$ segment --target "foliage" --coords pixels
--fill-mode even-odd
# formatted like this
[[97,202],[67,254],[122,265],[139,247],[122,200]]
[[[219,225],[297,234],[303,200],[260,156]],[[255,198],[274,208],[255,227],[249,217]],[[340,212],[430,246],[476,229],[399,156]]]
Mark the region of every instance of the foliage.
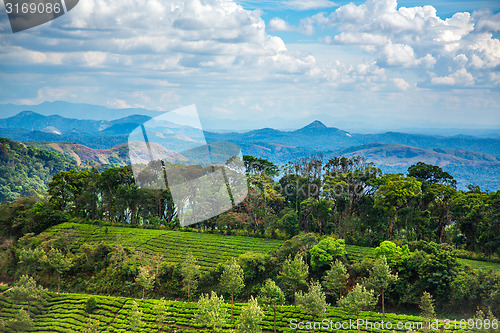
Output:
[[308,276],[309,270],[308,265],[304,261],[301,255],[297,254],[292,261],[290,257],[283,263],[282,270],[279,275],[280,279],[286,287],[288,291],[292,293],[294,300],[294,305],[296,305],[296,292],[307,284],[306,280]]
[[310,250],[311,260],[311,267],[320,267],[328,264],[334,260],[342,257],[347,254],[345,247],[345,240],[332,237],[327,237],[321,241]]
[[142,322],[142,317],[143,313],[142,312],[139,308],[137,303],[134,299],[133,303],[130,318],[130,329],[134,332],[140,331],[140,327]]
[[198,280],[200,272],[200,267],[197,263],[197,259],[193,256],[192,252],[189,252],[185,260],[181,265],[181,272],[183,279],[183,290],[185,290],[188,296],[188,300],[190,301],[192,292],[195,291],[198,284]]
[[97,300],[95,297],[91,297],[87,300],[85,308],[86,313],[91,314],[94,312],[97,307]]
[[376,258],[383,256],[385,256],[388,263],[391,267],[396,267],[409,257],[410,253],[409,249],[407,245],[405,245],[401,248],[391,241],[383,241],[380,246],[375,248],[374,252]]
[[398,278],[398,274],[393,274],[388,264],[385,256],[381,256],[376,259],[372,268],[367,282],[367,286],[374,289],[378,294],[381,294],[382,300],[382,307],[383,315],[385,318],[385,292],[396,282]]
[[225,324],[227,319],[228,315],[227,309],[224,303],[224,299],[222,296],[218,297],[216,293],[212,291],[210,296],[207,294],[203,294],[200,298],[198,304],[198,311],[196,315],[197,322],[205,326],[211,327],[213,332],[215,332],[215,329]]
[[276,332],[276,312],[279,306],[285,304],[285,297],[283,292],[280,287],[276,285],[275,281],[268,279],[263,286],[260,291],[259,296],[259,301],[266,306],[271,308],[273,310],[274,318],[274,332]]
[[336,298],[341,298],[344,290],[345,290],[347,283],[348,278],[349,280],[349,273],[347,273],[347,268],[343,265],[341,261],[337,259],[334,263],[332,261],[330,270],[328,270],[325,277],[324,276],[323,285],[327,291],[330,291],[334,293]]
[[30,303],[41,299],[46,291],[44,288],[36,284],[36,282],[33,278],[26,275],[23,275],[14,285],[11,290],[12,295],[14,299],[20,302],[28,301],[28,314],[30,311]]
[[324,315],[328,306],[326,302],[326,297],[321,287],[320,283],[316,281],[312,281],[309,285],[308,292],[304,294],[301,290],[297,294],[297,304],[302,308],[309,314],[315,318],[320,317]]
[[428,320],[434,319],[436,315],[435,313],[434,304],[434,300],[431,294],[427,292],[424,292],[420,300],[419,308],[420,308],[421,313],[422,317],[426,318]]
[[[360,311],[366,310],[374,306],[377,302],[377,298],[374,294],[374,290],[368,290],[363,286],[359,284],[355,284],[357,285],[351,290],[347,296],[343,297],[337,302],[338,306],[342,307],[347,311],[356,315],[357,319],[359,319],[359,315]],[[358,333],[360,331],[359,322],[358,320]]]
[[256,333],[261,332],[259,325],[262,321],[264,317],[264,313],[258,304],[257,300],[251,297],[247,304],[241,310],[240,316],[238,318],[238,322],[237,326],[239,331],[243,333]]
[[145,295],[145,291],[153,288],[154,282],[156,278],[154,271],[150,268],[148,267],[142,266],[140,267],[139,268],[139,272],[136,278],[136,283],[140,286],[142,287],[142,299],[144,299]]
[[231,317],[233,316],[234,296],[242,290],[244,286],[244,275],[243,270],[234,257],[232,260],[226,262],[224,266],[223,271],[220,282],[221,288],[223,291],[231,295]]

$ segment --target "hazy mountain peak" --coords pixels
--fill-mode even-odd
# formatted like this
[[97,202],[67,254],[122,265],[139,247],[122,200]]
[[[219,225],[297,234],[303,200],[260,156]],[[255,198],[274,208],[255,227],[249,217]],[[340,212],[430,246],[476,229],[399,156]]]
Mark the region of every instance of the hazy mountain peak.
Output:
[[328,128],[327,126],[320,121],[319,120],[315,120],[308,125],[302,128],[303,129],[323,129]]

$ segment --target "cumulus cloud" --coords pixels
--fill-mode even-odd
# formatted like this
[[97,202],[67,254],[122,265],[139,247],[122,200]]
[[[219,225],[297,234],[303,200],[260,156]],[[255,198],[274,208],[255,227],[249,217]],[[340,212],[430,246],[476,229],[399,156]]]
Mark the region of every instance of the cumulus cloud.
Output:
[[331,7],[338,6],[335,2],[328,0],[285,0],[284,3],[287,7],[298,10],[307,10],[325,8]]
[[[303,19],[303,33],[311,34],[317,26],[324,28],[335,27],[336,34],[322,39],[328,44],[356,45],[375,55],[380,66],[413,70],[424,77],[433,72],[439,73],[439,78],[454,78],[459,69],[466,68],[468,74],[473,76],[475,84],[490,85],[494,82],[482,71],[489,70],[497,71],[500,64],[500,41],[493,37],[492,33],[500,31],[500,14],[493,15],[490,10],[471,13],[465,12],[455,13],[452,17],[445,19],[439,17],[435,8],[431,6],[399,7],[396,0],[369,0],[359,5],[352,3],[341,6],[330,13],[322,13]],[[470,85],[470,79],[466,85]]]
[[295,29],[291,26],[284,20],[280,18],[276,17],[275,17],[271,19],[269,23],[269,30],[274,31],[291,31]]
[[441,77],[433,77],[430,82],[435,85],[461,86],[474,86],[474,78],[464,67],[456,72],[447,76]]

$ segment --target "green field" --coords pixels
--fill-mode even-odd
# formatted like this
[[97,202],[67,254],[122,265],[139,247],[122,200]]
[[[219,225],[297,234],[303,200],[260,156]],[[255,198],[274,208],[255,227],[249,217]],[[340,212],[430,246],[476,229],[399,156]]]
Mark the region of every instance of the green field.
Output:
[[118,239],[122,246],[142,251],[151,256],[160,254],[165,262],[176,263],[181,262],[190,250],[197,259],[203,270],[207,270],[233,257],[237,257],[242,254],[250,251],[258,253],[271,253],[281,246],[284,241],[259,238],[236,236],[229,236],[213,234],[192,232],[170,231],[106,226],[102,227],[86,224],[64,223],[50,228],[46,232],[52,237],[62,236],[71,240],[71,246],[75,251],[84,243],[93,244],[102,243],[110,245],[115,245]]
[[[122,246],[145,252],[149,256],[160,254],[165,262],[176,263],[181,262],[190,250],[196,258],[204,271],[233,257],[237,257],[242,254],[250,251],[258,253],[272,253],[282,245],[285,241],[260,238],[239,236],[230,236],[215,234],[192,232],[156,230],[147,229],[92,225],[88,224],[64,223],[48,229],[45,233],[47,237],[54,237],[61,236],[70,240],[71,246],[75,251],[84,243],[96,244],[100,243],[115,245],[118,239]],[[346,245],[348,259],[352,262],[358,262],[367,257],[374,258],[374,248],[351,245]],[[500,270],[500,264],[488,262],[459,258],[458,263],[467,264],[476,269],[489,269]]]
[[[85,311],[86,300],[92,295],[74,294],[62,294],[48,293],[44,300],[31,305],[33,321],[36,327],[30,332],[63,333],[81,332],[89,323],[89,315]],[[130,327],[131,310],[134,298],[94,296],[97,300],[97,307],[91,317],[98,322],[100,332],[131,332]],[[197,310],[198,304],[173,301],[166,301],[167,309],[167,317],[163,323],[165,332],[212,332],[195,321],[194,316]],[[304,313],[301,309],[283,305],[277,314],[277,322],[278,332],[295,332],[290,327],[290,319],[296,319],[303,322],[312,321],[312,317]],[[144,300],[136,299],[140,309],[143,313],[140,332],[158,332],[155,313],[153,309],[158,300]],[[7,293],[0,295],[0,319],[6,319],[13,318],[20,307],[27,308],[27,303],[17,304],[11,301]],[[423,321],[421,317],[391,314],[387,313],[383,323],[391,323],[395,332],[406,332],[408,329],[398,329],[396,325],[400,322],[415,325]],[[337,307],[329,307],[325,318],[336,323],[348,322],[356,318]],[[264,332],[271,332],[273,328],[273,313],[266,310],[264,320],[261,325]],[[360,318],[373,323],[382,321],[382,315],[375,312],[362,312]],[[235,328],[235,320],[229,319],[221,332],[229,332]],[[367,330],[364,326],[361,332],[391,332],[393,330],[371,329],[369,325]],[[239,315],[243,304],[235,304],[234,314],[235,318]],[[445,332],[471,332],[463,330],[445,330]],[[351,330],[343,330],[340,332],[355,332]],[[305,329],[300,332],[311,332]]]

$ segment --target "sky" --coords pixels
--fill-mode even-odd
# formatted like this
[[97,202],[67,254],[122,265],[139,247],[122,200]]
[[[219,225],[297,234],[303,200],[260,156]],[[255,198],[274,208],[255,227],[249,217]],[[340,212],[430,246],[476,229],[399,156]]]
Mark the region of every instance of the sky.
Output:
[[257,124],[262,127],[271,119],[302,119],[314,116],[365,120],[379,124],[390,119],[404,126],[478,127],[500,128],[500,1],[484,1],[445,0],[441,1],[377,0],[356,1],[304,0],[143,0],[81,0],[73,10],[51,22],[22,32],[12,33],[4,7],[0,3],[0,104],[10,103],[31,105],[58,100],[107,106],[111,108],[137,107],[165,111],[195,104],[202,117],[231,121],[233,127]]

